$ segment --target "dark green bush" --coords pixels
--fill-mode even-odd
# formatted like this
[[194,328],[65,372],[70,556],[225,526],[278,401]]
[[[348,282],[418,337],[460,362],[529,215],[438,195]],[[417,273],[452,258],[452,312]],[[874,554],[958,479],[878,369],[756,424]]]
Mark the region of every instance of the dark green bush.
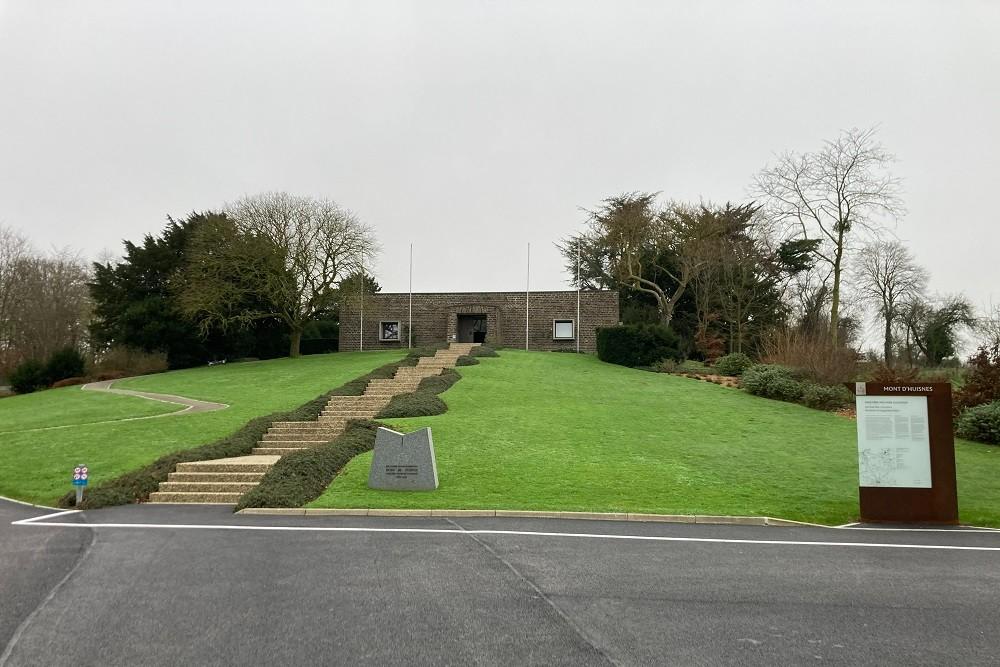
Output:
[[259,484],[241,498],[236,510],[252,507],[301,507],[321,495],[330,483],[351,459],[360,454],[373,449],[379,423],[368,421],[351,421],[343,434],[330,443],[284,456],[266,473]]
[[956,431],[959,436],[967,439],[990,444],[1000,444],[1000,400],[966,409],[958,417],[956,423]]
[[483,343],[482,345],[472,348],[470,356],[475,357],[496,357],[500,356],[494,347]]
[[478,359],[473,356],[469,355],[464,355],[466,356],[461,356],[456,359],[456,366],[467,366],[476,365],[480,363]]
[[714,366],[715,370],[721,375],[734,376],[740,376],[745,371],[753,365],[753,361],[746,354],[740,353],[733,353],[721,357],[717,360]]
[[597,333],[597,351],[599,359],[606,362],[632,367],[652,367],[664,359],[680,360],[679,340],[676,334],[666,326],[652,324],[635,324],[598,328]]
[[845,387],[837,385],[823,385],[810,383],[805,385],[801,400],[802,404],[808,407],[821,410],[834,411],[852,404],[854,399],[850,391]]
[[85,371],[85,360],[79,351],[74,347],[67,347],[53,353],[46,364],[45,371],[48,385],[63,379],[83,376]]
[[802,399],[805,388],[804,383],[799,380],[792,369],[783,366],[762,364],[753,366],[744,372],[741,381],[742,387],[752,394],[768,398],[790,402],[797,402]]
[[45,388],[48,384],[45,366],[39,361],[32,359],[28,359],[17,366],[9,375],[8,380],[13,391],[18,394],[24,394],[33,392],[39,389]]

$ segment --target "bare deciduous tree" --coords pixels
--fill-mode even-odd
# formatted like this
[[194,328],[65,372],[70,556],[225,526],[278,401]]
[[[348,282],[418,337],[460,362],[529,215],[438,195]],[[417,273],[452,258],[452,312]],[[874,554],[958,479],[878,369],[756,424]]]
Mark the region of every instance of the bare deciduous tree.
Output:
[[899,318],[902,305],[920,298],[926,288],[928,280],[927,272],[917,264],[908,249],[898,241],[875,241],[860,250],[855,270],[857,283],[862,300],[876,305],[884,325],[884,343],[883,352],[886,365],[891,367],[893,363],[893,332]]
[[334,306],[338,281],[351,274],[363,270],[363,262],[377,251],[378,247],[372,230],[351,213],[331,201],[271,192],[241,199],[227,208],[227,218],[202,226],[192,242],[191,261],[184,272],[179,292],[181,306],[188,315],[198,318],[207,326],[213,323],[226,326],[264,318],[278,318],[288,327],[290,334],[290,356],[297,356],[304,326],[316,315]]
[[989,348],[1000,347],[1000,304],[991,304],[986,310],[984,316],[980,319],[978,327],[981,334],[985,337],[984,345]]
[[90,275],[86,263],[76,254],[68,250],[58,251],[46,256],[36,255],[23,236],[11,230],[0,228],[0,368],[8,368],[26,359],[43,359],[55,351],[67,346],[81,347],[86,341],[86,329],[92,309],[87,286]]
[[775,164],[764,169],[756,176],[753,189],[772,219],[785,222],[795,236],[821,241],[812,249],[818,261],[826,265],[831,275],[830,335],[836,343],[839,329],[842,281],[845,258],[852,241],[858,236],[877,234],[881,218],[897,219],[904,213],[899,179],[889,173],[888,167],[896,159],[875,138],[875,128],[862,130],[856,128],[842,133],[836,141],[827,141],[820,151],[801,154],[790,152],[781,155]]
[[0,369],[10,365],[12,353],[11,349],[13,333],[12,322],[17,272],[17,267],[29,253],[29,246],[24,236],[11,228],[0,226]]

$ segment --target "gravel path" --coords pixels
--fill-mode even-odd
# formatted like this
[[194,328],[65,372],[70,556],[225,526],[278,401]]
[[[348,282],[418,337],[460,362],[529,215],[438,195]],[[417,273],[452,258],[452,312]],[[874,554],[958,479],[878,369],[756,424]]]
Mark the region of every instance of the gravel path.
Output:
[[209,412],[224,409],[230,406],[225,404],[199,400],[173,395],[112,388],[113,383],[117,380],[102,381],[83,384],[82,389],[88,391],[99,391],[132,396],[184,406],[181,410],[169,413],[147,417],[133,418],[131,419],[142,419],[187,413]]

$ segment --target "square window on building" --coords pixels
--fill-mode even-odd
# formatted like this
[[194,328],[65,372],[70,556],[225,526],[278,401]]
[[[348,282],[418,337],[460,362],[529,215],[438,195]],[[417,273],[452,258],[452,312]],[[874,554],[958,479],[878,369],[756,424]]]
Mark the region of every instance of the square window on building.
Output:
[[574,320],[553,320],[553,340],[571,340],[575,339],[575,325]]
[[379,324],[379,340],[385,342],[387,341],[396,342],[400,341],[400,325],[399,321],[381,321]]

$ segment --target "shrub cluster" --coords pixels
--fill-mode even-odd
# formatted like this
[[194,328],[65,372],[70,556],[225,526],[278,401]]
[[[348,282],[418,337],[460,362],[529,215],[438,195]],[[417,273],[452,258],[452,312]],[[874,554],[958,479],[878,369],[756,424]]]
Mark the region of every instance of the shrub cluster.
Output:
[[802,397],[806,386],[796,375],[794,370],[784,366],[772,364],[762,364],[751,367],[744,372],[741,382],[743,388],[752,394],[768,398],[790,402],[798,402]]
[[37,360],[33,359],[29,359],[24,361],[14,368],[9,375],[8,379],[12,389],[15,393],[20,394],[30,393],[40,389],[45,388],[48,384],[44,364]]
[[1000,346],[995,346],[991,348],[980,347],[975,354],[969,360],[968,367],[963,384],[956,397],[956,408],[961,409],[970,408],[1000,400]]
[[664,359],[680,360],[682,356],[677,335],[668,327],[652,324],[631,324],[599,328],[597,332],[597,350],[598,358],[605,362],[632,367],[653,367]]
[[322,494],[335,476],[355,456],[373,449],[379,424],[371,421],[351,421],[343,434],[330,443],[284,456],[266,473],[259,484],[241,498],[235,509],[239,510],[250,507],[300,507]]
[[808,407],[821,410],[834,411],[850,405],[854,400],[854,396],[846,387],[839,385],[823,385],[810,383],[805,386],[801,402]]
[[482,345],[472,348],[470,356],[475,357],[496,357],[500,356],[494,347],[483,343]]
[[753,362],[747,354],[739,353],[732,353],[718,358],[714,367],[717,372],[722,375],[733,376],[740,376],[749,368],[753,366]]
[[742,387],[752,394],[776,400],[803,404],[808,407],[824,410],[835,410],[849,405],[853,400],[853,396],[845,387],[837,385],[824,385],[810,382],[803,379],[802,374],[788,367],[777,365],[755,365],[744,372],[741,381]]
[[1000,444],[1000,400],[999,400],[966,409],[961,413],[956,421],[956,430],[959,437],[990,444]]
[[467,366],[476,365],[480,363],[478,359],[473,356],[469,355],[465,355],[457,358],[456,361],[456,366]]
[[9,380],[12,388],[18,394],[30,393],[69,378],[76,378],[84,374],[85,362],[80,352],[75,347],[66,347],[53,353],[45,363],[34,359],[28,359],[17,366],[10,374]]

